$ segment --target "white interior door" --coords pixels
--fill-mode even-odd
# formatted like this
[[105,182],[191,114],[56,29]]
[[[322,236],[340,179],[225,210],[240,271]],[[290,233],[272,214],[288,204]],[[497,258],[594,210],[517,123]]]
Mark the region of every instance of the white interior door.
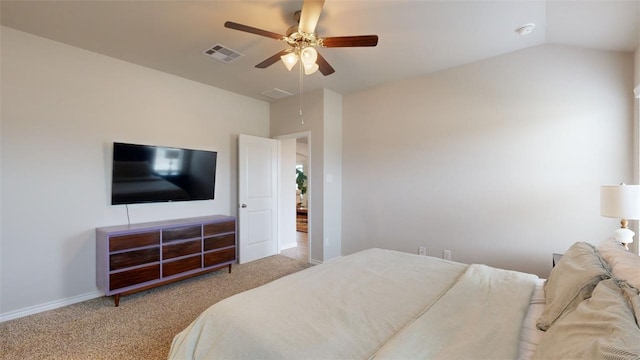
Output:
[[278,182],[279,160],[279,142],[276,140],[246,135],[239,135],[239,158],[239,214],[238,218],[239,228],[239,249],[238,260],[240,264],[277,254],[278,250]]

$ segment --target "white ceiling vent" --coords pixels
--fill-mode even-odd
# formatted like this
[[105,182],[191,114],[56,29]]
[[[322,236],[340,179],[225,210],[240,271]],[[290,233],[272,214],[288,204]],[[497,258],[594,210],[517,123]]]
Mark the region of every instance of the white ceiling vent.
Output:
[[283,90],[277,88],[273,88],[275,89],[268,90],[261,93],[263,95],[276,100],[288,97],[289,96],[293,95],[293,94]]
[[212,47],[202,52],[205,55],[225,63],[229,63],[245,55],[236,51],[224,46],[220,44],[217,44]]

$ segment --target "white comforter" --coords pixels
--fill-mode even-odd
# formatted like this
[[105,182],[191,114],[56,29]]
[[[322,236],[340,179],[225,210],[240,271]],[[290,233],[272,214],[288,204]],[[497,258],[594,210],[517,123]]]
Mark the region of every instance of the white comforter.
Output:
[[169,359],[360,359],[379,358],[488,359],[513,359],[517,356],[520,330],[536,280],[536,276],[477,265],[467,265],[388,250],[371,249],[310,268],[224,300],[207,309],[188,327],[174,338]]

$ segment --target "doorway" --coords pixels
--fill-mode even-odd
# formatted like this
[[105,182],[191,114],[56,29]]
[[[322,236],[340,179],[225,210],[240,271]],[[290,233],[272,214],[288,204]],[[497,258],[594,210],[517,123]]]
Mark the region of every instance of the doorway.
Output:
[[280,140],[287,139],[295,139],[295,168],[288,168],[294,163],[290,163],[284,171],[293,173],[295,170],[295,186],[285,185],[283,191],[291,192],[292,196],[295,192],[295,203],[290,205],[295,206],[295,211],[288,213],[295,217],[293,221],[295,224],[295,242],[281,248],[280,254],[289,257],[304,261],[310,261],[309,251],[311,239],[310,232],[310,203],[311,183],[310,178],[311,168],[309,138],[308,132],[279,137]]

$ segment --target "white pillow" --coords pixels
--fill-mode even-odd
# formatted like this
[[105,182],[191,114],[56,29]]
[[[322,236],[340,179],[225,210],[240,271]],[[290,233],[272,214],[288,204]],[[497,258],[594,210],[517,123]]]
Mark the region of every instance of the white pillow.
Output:
[[632,285],[640,290],[640,256],[634,254],[624,248],[623,246],[611,239],[608,239],[601,243],[597,248],[601,255],[612,268],[612,273],[614,277],[628,281]]

